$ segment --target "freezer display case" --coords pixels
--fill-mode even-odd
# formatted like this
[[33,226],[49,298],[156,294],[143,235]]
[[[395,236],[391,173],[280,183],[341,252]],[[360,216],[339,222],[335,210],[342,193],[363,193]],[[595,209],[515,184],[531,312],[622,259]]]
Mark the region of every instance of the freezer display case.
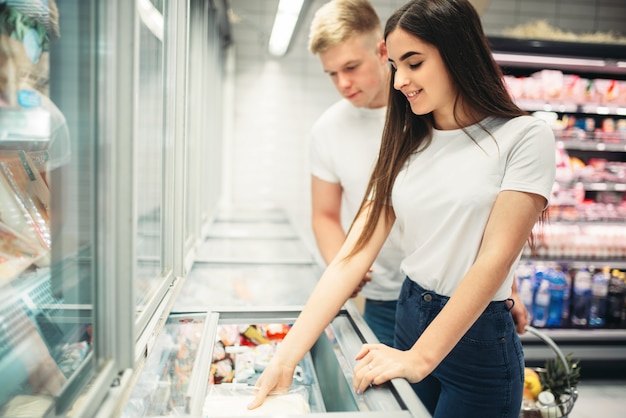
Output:
[[95,365],[100,355],[95,348],[101,328],[94,322],[95,245],[94,150],[96,145],[95,104],[97,100],[95,58],[96,35],[92,24],[99,17],[91,7],[91,2],[50,1],[0,1],[0,153],[0,417],[61,415],[77,399],[77,389],[99,372]]
[[200,307],[205,310],[209,307],[232,306],[252,306],[303,305],[314,288],[321,273],[319,266],[309,265],[221,264],[196,263],[186,278],[172,308],[172,312],[184,312],[189,311],[190,307]]
[[288,216],[286,212],[282,209],[277,207],[260,207],[251,208],[223,205],[225,206],[220,207],[216,216],[216,221],[227,222],[249,222],[253,223],[260,222],[283,223],[289,223]]
[[285,222],[265,221],[252,222],[232,221],[215,221],[212,225],[207,237],[210,238],[225,238],[238,239],[243,238],[278,239],[298,239],[297,231],[290,224]]
[[313,264],[315,261],[310,251],[302,241],[297,239],[245,238],[234,240],[230,238],[207,238],[197,247],[196,263],[233,263],[298,264]]
[[[245,308],[237,307],[202,312],[171,314],[165,327],[122,413],[123,417],[184,415],[196,417],[233,417],[250,415],[245,406],[253,399],[253,387],[263,369],[299,314],[299,310],[282,307]],[[364,342],[375,341],[375,337],[353,305],[347,304],[338,314],[296,368],[292,385],[287,393],[270,397],[254,415],[270,416],[277,412],[284,416],[308,414],[348,417],[380,416],[383,411],[387,417],[426,417],[430,416],[405,380],[399,379],[374,387],[359,396],[353,391],[351,382],[356,353]]]

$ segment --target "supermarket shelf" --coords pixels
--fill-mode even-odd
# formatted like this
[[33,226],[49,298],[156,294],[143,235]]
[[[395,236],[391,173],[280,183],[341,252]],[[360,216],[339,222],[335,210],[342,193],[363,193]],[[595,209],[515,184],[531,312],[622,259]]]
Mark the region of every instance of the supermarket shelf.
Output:
[[607,73],[619,75],[626,75],[626,45],[616,44],[557,41],[491,36],[489,40],[495,60],[502,66],[510,66],[545,69],[552,68],[563,70],[584,71],[595,73]]
[[557,137],[557,145],[561,146],[565,149],[570,150],[593,151],[622,152],[626,152],[626,143],[622,142],[616,143],[601,142],[593,140],[572,140],[566,139],[558,140],[558,134]]

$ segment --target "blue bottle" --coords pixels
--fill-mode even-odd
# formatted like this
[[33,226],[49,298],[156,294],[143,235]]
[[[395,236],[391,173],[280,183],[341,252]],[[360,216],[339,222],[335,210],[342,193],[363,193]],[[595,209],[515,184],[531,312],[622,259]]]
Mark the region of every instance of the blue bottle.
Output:
[[564,268],[562,270],[559,266],[556,271],[560,271],[563,275],[566,281],[566,287],[563,300],[563,307],[561,327],[569,327],[570,323],[571,300],[572,286],[572,277],[569,270]]
[[582,267],[575,273],[574,280],[572,287],[572,300],[570,316],[570,321],[573,327],[586,327],[589,323],[591,300],[591,286],[592,288],[591,274],[586,267]]
[[537,293],[540,285],[543,280],[546,267],[542,264],[537,264],[532,267],[532,273],[531,278],[532,276],[533,302],[533,316],[534,314],[534,305]]
[[593,327],[601,327],[605,325],[606,321],[607,303],[607,299],[609,287],[610,275],[609,269],[607,268],[594,274],[592,280],[592,296],[591,301],[589,325]]
[[540,282],[534,299],[533,320],[532,324],[536,327],[546,327],[548,318],[550,302],[550,281],[546,276],[542,274],[542,278]]
[[546,277],[549,282],[549,289],[550,297],[548,313],[548,317],[546,321],[546,327],[560,327],[562,324],[565,296],[567,289],[567,282],[565,276],[562,271],[549,268]]

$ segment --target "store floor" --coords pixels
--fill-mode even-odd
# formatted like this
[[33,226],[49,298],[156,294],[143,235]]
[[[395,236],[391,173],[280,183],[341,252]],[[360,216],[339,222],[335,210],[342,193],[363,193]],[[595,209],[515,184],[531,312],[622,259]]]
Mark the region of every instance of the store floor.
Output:
[[624,380],[582,380],[578,386],[579,396],[569,417],[572,418],[620,418],[626,416],[626,375]]

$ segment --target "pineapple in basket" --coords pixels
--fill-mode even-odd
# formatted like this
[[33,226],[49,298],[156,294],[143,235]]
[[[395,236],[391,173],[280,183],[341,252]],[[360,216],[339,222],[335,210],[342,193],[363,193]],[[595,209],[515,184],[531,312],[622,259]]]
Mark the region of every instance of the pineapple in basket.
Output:
[[578,384],[580,376],[579,360],[572,360],[570,354],[565,357],[569,370],[568,374],[562,361],[558,358],[546,360],[544,368],[532,369],[526,368],[524,399],[520,416],[524,418],[557,418],[568,415],[575,399],[571,389]]
[[571,395],[571,388],[576,387],[579,382],[580,374],[579,360],[572,360],[572,352],[565,357],[569,371],[569,375],[566,371],[565,366],[559,358],[552,359],[548,359],[545,364],[545,372],[539,373],[543,389],[552,392],[557,402],[563,401],[565,396]]

